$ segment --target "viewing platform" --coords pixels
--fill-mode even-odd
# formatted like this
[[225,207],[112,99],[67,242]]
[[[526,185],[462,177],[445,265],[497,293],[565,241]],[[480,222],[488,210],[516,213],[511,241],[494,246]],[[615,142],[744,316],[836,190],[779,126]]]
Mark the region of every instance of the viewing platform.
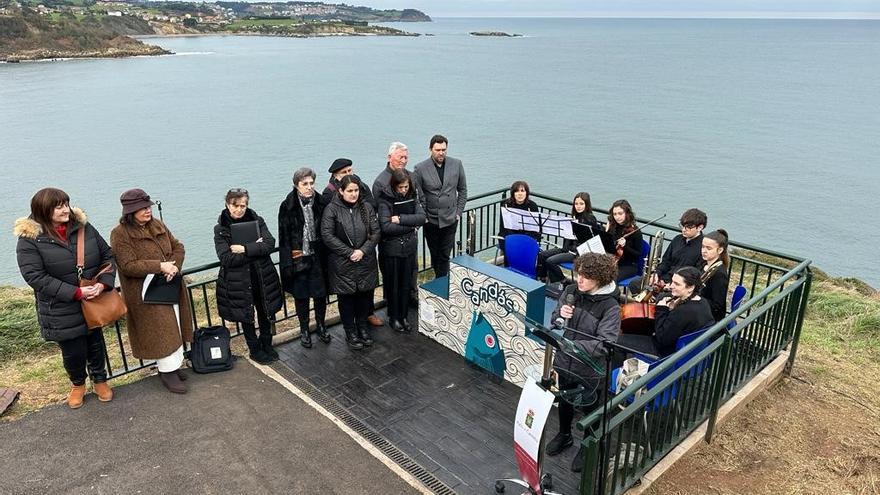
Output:
[[[528,337],[528,330],[492,324],[504,355],[499,368],[492,357],[467,358],[473,307],[457,298],[452,304],[461,309],[460,319],[448,328],[460,329],[459,344],[436,337],[438,325],[426,316],[425,302],[431,297],[451,299],[462,286],[454,267],[449,280],[430,281],[433,274],[429,268],[421,270],[421,307],[408,318],[418,330],[402,335],[386,327],[373,330],[374,346],[358,353],[347,349],[340,327],[332,327],[333,341],[306,349],[294,342],[277,346],[281,359],[269,368],[418,481],[426,491],[434,493],[492,493],[496,478],[519,478],[513,446],[513,423],[526,367],[543,355],[543,343]],[[773,362],[785,356],[787,373],[794,363],[811,283],[810,261],[748,245],[731,242],[730,290],[742,285],[747,295],[739,308],[609,401],[610,420],[602,425],[602,408],[585,417],[577,418],[576,439],[582,436],[587,455],[580,475],[569,470],[577,444],[560,456],[544,458],[543,471],[553,475],[553,491],[568,494],[617,494],[626,492],[696,430],[710,442],[720,409]],[[453,265],[517,287],[519,281],[505,278],[501,267],[481,268],[497,258],[496,235],[500,227],[501,202],[506,198],[506,188],[471,197],[457,233]],[[216,263],[185,269],[197,326],[222,324],[214,302]],[[152,365],[130,357],[124,328],[106,329],[112,376],[118,376]],[[542,283],[520,284],[521,295],[511,296],[523,313],[545,322],[553,300],[547,300]],[[567,216],[571,202],[533,192],[530,196],[544,212]],[[643,230],[648,241],[661,230],[669,238],[680,229],[661,223]],[[295,315],[291,299],[277,316],[280,332]],[[545,440],[557,431],[556,414],[550,414]],[[422,239],[419,266],[431,267]],[[521,331],[526,344],[511,346],[509,338]],[[330,315],[334,314],[335,297],[331,297]],[[240,334],[234,324],[228,324],[235,334]],[[520,493],[509,485],[507,493]]]

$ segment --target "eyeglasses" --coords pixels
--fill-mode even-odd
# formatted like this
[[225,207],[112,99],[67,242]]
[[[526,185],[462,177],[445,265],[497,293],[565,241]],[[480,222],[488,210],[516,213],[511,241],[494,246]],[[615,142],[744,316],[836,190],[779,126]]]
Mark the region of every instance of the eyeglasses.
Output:
[[679,226],[680,228],[687,229],[691,229],[696,228],[696,225],[688,223],[680,223]]
[[241,194],[248,195],[248,193],[247,189],[239,188],[234,188],[229,190],[227,194]]

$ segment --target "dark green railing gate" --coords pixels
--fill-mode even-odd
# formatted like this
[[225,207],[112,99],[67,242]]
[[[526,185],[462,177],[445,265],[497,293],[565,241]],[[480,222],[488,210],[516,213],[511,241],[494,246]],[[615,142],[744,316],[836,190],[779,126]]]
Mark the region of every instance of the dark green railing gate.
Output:
[[[749,291],[743,305],[675,356],[688,356],[694,349],[703,348],[687,361],[672,357],[609,401],[609,409],[615,411],[604,432],[600,410],[579,421],[578,428],[586,432],[583,443],[588,453],[582,475],[580,494],[597,494],[618,494],[630,487],[668,452],[703,422],[708,420],[707,441],[711,438],[718,408],[785,348],[790,345],[789,369],[794,361],[811,281],[809,261],[737,242],[731,242],[734,251],[730,268],[731,288],[740,284]],[[492,259],[497,253],[496,235],[500,228],[500,203],[506,198],[507,189],[499,189],[469,198],[465,216],[473,218],[473,229],[468,229],[467,217],[459,223],[454,254],[468,253],[484,259]],[[195,325],[227,324],[217,316],[213,295],[219,262],[185,269]],[[108,342],[108,363],[111,376],[115,377],[153,365],[132,358],[127,349],[124,325],[117,324]],[[570,214],[570,201],[532,192],[531,196],[543,211],[561,214]],[[663,229],[669,239],[679,231],[674,225],[656,224],[643,232],[649,238]],[[421,275],[424,280],[431,270],[423,239],[420,247]],[[282,322],[296,316],[286,301],[277,322]],[[662,376],[661,380],[646,391],[644,386]],[[561,239],[545,236],[549,242],[561,243]],[[595,208],[596,214],[608,214],[607,210]]]

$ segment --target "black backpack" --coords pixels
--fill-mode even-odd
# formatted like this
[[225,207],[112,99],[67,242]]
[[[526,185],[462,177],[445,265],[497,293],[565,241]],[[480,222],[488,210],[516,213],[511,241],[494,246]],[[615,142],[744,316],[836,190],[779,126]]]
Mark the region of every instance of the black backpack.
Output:
[[193,371],[197,373],[209,373],[229,370],[233,368],[233,362],[234,358],[230,350],[230,332],[225,326],[213,326],[205,328],[194,329],[192,347],[190,353],[190,358]]

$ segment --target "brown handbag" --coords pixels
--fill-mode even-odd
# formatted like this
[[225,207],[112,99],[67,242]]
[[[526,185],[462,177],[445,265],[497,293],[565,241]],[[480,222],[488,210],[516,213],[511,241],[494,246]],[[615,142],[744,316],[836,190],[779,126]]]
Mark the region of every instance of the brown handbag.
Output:
[[[81,301],[84,318],[89,329],[98,329],[117,321],[127,313],[127,308],[119,292],[115,288],[106,289],[98,296],[92,299],[82,299]],[[93,279],[81,278],[84,267],[85,231],[85,225],[82,225],[78,232],[77,243],[77,270],[80,287],[98,284],[98,279],[101,275],[112,271],[112,264],[108,262],[103,264]]]

